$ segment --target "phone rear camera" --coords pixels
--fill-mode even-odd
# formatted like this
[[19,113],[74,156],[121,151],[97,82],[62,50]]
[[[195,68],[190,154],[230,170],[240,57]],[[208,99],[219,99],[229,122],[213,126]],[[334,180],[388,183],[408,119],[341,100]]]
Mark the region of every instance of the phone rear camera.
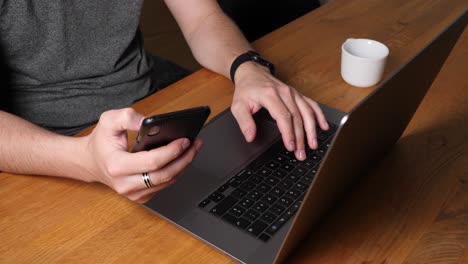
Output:
[[154,136],[160,133],[160,127],[158,126],[153,126],[155,127],[151,127],[148,132],[148,136]]

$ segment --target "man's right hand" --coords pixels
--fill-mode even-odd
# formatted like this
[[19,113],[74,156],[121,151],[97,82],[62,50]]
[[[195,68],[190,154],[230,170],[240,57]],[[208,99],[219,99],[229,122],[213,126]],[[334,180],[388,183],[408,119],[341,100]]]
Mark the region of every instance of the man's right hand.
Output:
[[[148,151],[133,153],[128,152],[127,130],[138,131],[145,117],[131,108],[116,110],[110,110],[102,114],[97,125],[91,134],[85,137],[85,153],[89,153],[85,166],[88,173],[87,180],[100,182],[106,184],[120,194],[133,201],[143,203],[147,201],[158,191],[174,183],[179,175],[186,169],[193,160],[202,145],[201,140],[195,140],[192,145],[187,138],[177,139],[165,146]],[[146,172],[154,186],[148,189],[141,175]]]

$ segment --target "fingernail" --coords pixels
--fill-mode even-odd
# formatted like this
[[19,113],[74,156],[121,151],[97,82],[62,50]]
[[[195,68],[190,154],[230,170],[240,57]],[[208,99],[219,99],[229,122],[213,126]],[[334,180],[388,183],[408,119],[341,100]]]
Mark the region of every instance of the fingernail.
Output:
[[190,143],[191,142],[187,139],[184,139],[182,143],[183,148],[185,149],[189,147]]
[[313,149],[317,148],[317,144],[318,146],[317,141],[314,137],[314,139],[312,139],[312,148],[315,148]]
[[329,128],[328,122],[324,121],[323,123],[325,130],[328,130]]
[[290,151],[294,151],[295,149],[295,142],[294,141],[290,141],[289,145]]
[[203,142],[201,141],[197,141],[195,148],[196,148],[197,152],[200,150],[203,144]]
[[304,150],[302,150],[299,152],[299,156],[300,160],[305,160],[306,158],[306,154]]
[[252,139],[252,128],[251,130],[250,128],[246,130],[244,134],[245,134],[246,139],[249,143]]

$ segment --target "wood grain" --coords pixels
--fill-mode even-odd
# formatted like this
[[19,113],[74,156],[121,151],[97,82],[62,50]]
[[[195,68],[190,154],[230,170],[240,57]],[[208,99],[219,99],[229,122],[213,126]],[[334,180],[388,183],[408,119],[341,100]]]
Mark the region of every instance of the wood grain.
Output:
[[[468,103],[467,63],[468,59],[468,35],[466,31],[461,38],[403,136],[386,158],[368,170],[363,178],[322,222],[287,262],[293,263],[468,263]],[[23,176],[0,173],[0,263],[134,263],[232,263],[227,257],[102,185],[48,177]],[[390,47],[391,53],[384,77],[390,76],[468,7],[465,0],[392,0],[336,0],[257,41],[255,47],[278,65],[279,76],[309,96],[321,102],[348,111],[374,89],[353,88],[344,83],[339,75],[340,45],[347,37],[365,37],[382,41]],[[207,104],[212,108],[212,117],[230,105],[233,89],[232,84],[225,78],[203,69],[162,91],[135,104],[135,109],[147,115]]]

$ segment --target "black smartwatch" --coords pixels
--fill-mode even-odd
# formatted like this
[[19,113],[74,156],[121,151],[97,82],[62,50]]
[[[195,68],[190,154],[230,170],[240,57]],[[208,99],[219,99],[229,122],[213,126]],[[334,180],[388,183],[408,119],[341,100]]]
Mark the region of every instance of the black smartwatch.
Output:
[[265,59],[258,53],[254,51],[251,50],[247,52],[238,56],[233,62],[230,69],[230,76],[233,83],[234,83],[234,76],[237,69],[242,63],[249,61],[253,61],[263,66],[267,67],[270,71],[273,76],[275,73],[275,68],[274,64]]

